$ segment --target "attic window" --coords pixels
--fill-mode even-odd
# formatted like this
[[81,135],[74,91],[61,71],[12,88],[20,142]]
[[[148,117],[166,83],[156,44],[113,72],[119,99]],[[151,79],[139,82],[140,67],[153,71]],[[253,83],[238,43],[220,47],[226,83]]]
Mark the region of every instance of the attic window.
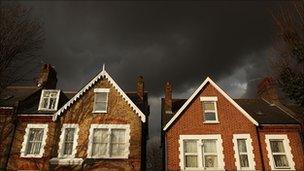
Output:
[[94,102],[93,113],[107,113],[108,99],[108,94],[110,89],[106,88],[97,88],[95,89],[94,90],[95,94],[94,98]]
[[42,90],[39,106],[38,110],[41,111],[56,111],[58,106],[60,90]]
[[217,106],[217,97],[201,97],[203,111],[203,115],[204,123],[218,123]]

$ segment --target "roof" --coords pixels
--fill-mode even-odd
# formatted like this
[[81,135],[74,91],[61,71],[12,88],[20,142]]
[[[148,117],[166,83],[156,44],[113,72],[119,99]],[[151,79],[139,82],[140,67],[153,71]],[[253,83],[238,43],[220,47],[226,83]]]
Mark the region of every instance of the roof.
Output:
[[161,128],[163,128],[170,120],[178,110],[179,109],[181,108],[183,104],[188,100],[186,99],[172,99],[172,114],[165,113],[164,106],[164,98],[162,98],[161,101]]
[[195,91],[190,97],[174,115],[164,127],[163,129],[164,131],[168,129],[171,125],[183,112],[186,108],[195,98],[204,87],[209,83],[220,93],[234,106],[248,119],[253,123],[253,124],[258,125],[258,122],[253,118],[242,108],[228,95],[216,84],[208,77],[204,80],[204,81]]
[[3,107],[14,107],[18,101],[20,101],[24,99],[30,95],[32,94],[39,89],[37,86],[9,86],[3,90],[0,94],[0,106]]
[[263,124],[298,124],[299,122],[297,121],[282,110],[277,106],[273,104],[269,104],[269,103],[262,99],[234,99],[237,103],[253,117],[258,123]]
[[146,121],[146,117],[140,109],[131,99],[118,85],[111,77],[106,71],[104,66],[103,65],[103,70],[98,74],[86,85],[79,91],[64,105],[54,114],[53,119],[54,120],[56,120],[58,116],[59,116],[65,111],[75,102],[87,91],[99,80],[102,78],[103,78],[107,79],[118,92],[121,96],[129,105],[138,116],[140,117],[141,121],[145,123]]

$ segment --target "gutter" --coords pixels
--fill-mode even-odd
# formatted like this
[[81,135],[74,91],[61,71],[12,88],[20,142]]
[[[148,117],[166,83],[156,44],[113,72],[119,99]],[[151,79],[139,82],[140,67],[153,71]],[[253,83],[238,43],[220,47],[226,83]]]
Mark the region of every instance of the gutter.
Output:
[[261,146],[261,142],[260,135],[258,128],[259,127],[256,127],[256,131],[258,140],[259,145],[258,143],[259,147],[260,154],[261,160],[262,170],[265,170],[265,168],[263,154]]

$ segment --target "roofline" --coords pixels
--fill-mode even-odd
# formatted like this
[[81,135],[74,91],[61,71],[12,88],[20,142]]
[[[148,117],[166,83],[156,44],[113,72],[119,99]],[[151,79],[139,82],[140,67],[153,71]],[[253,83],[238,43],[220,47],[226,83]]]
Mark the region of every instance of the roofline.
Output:
[[133,102],[126,94],[118,85],[110,76],[105,70],[103,66],[103,70],[98,74],[86,85],[76,94],[64,105],[55,113],[54,112],[53,121],[55,121],[59,115],[67,109],[76,101],[90,88],[102,77],[104,77],[108,79],[108,80],[118,92],[127,103],[128,103],[135,113],[137,113],[143,123],[147,122],[146,121],[146,117],[142,112]]
[[227,94],[215,83],[208,77],[204,80],[204,81],[195,91],[190,97],[183,105],[178,111],[170,120],[165,126],[163,129],[163,131],[166,131],[171,125],[179,116],[192,101],[206,84],[209,83],[214,87],[215,87],[217,91],[218,91],[231,103],[248,119],[255,125],[257,126],[259,125],[257,121],[254,119],[243,109]]

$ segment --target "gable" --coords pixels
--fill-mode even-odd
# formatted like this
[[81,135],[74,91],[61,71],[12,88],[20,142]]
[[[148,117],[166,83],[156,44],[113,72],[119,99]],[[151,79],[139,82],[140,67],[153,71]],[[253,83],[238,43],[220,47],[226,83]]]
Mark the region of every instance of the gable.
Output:
[[217,85],[208,77],[207,77],[204,82],[200,85],[190,97],[182,106],[176,113],[169,121],[165,126],[163,129],[165,132],[174,122],[186,109],[197,96],[201,91],[207,84],[208,83],[212,86],[226,99],[237,109],[249,120],[255,125],[258,125],[258,122],[254,119],[243,109],[230,97]]
[[144,114],[142,112],[126,94],[118,85],[110,76],[105,70],[103,66],[103,70],[96,76],[86,85],[63,106],[54,114],[53,118],[54,122],[57,118],[59,116],[65,111],[69,108],[70,108],[72,104],[73,104],[82,97],[85,92],[86,92],[91,88],[102,78],[106,79],[113,87],[119,94],[122,98],[123,100],[127,102],[127,103],[138,116],[139,118],[140,116],[141,121],[145,123],[146,122],[146,118]]

